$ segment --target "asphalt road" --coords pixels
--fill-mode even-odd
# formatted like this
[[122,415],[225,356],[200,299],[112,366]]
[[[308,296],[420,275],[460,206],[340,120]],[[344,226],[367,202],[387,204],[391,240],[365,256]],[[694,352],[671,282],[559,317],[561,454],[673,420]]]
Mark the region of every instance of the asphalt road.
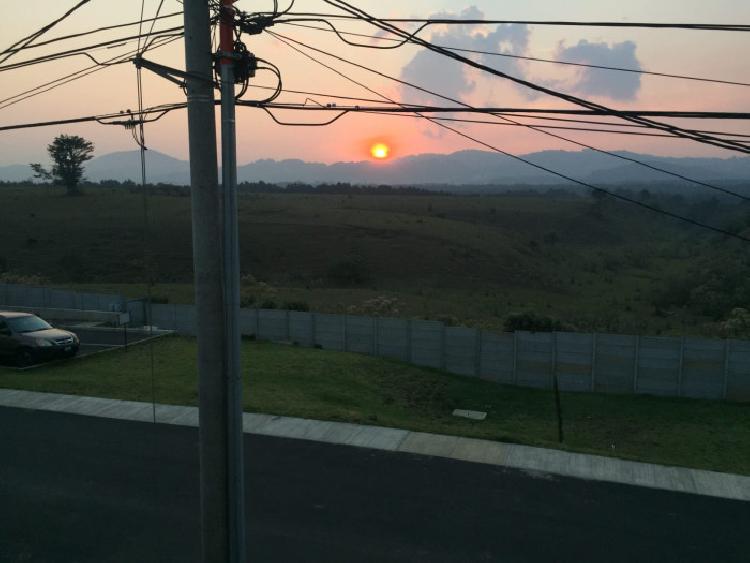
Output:
[[[548,476],[438,458],[384,452],[287,439],[246,436],[248,547],[250,561],[325,562],[563,561],[714,562],[747,561],[750,550],[750,503]],[[118,421],[0,407],[0,562],[192,562],[199,557],[197,428]]]

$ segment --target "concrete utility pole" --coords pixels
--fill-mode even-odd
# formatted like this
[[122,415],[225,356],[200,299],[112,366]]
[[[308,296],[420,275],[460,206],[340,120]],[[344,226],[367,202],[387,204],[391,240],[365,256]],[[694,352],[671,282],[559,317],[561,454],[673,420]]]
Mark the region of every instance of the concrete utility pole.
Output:
[[[223,190],[219,189],[217,179],[216,138],[209,5],[205,0],[184,0],[184,15],[190,162],[194,265],[197,319],[200,425],[200,477],[202,560],[206,563],[223,562],[244,563],[244,508],[240,344],[237,320],[239,309],[239,278],[235,181],[234,100],[233,70],[230,57],[222,59],[222,84]],[[222,51],[232,51],[231,15],[225,13],[232,8],[232,0],[222,0],[225,16],[221,22]]]

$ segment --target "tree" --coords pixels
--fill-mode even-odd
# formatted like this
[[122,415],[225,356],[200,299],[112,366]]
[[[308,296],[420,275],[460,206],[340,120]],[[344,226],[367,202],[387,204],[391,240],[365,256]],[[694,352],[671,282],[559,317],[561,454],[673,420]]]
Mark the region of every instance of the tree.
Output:
[[79,185],[83,175],[83,163],[93,157],[94,144],[78,136],[60,135],[46,148],[53,161],[53,168],[49,172],[39,164],[31,164],[35,178],[51,180],[57,185],[62,185],[66,187],[67,195],[80,195]]

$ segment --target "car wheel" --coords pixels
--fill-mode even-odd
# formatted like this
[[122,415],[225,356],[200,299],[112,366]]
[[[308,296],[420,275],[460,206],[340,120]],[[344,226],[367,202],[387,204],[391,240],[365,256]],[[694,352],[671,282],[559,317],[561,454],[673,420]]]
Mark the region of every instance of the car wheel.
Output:
[[33,352],[29,349],[23,348],[16,353],[16,362],[17,366],[22,367],[27,367],[33,365],[35,362],[35,358]]

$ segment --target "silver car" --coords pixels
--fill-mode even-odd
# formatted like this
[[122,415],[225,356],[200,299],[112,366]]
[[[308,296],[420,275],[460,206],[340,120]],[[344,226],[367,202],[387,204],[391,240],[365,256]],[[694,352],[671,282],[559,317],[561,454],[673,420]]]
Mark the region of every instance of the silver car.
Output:
[[45,321],[37,316],[29,313],[9,312],[0,311],[0,356],[15,362],[19,366],[29,366],[44,360],[65,357],[72,357],[77,354],[80,344],[78,336],[71,332],[55,328]]

